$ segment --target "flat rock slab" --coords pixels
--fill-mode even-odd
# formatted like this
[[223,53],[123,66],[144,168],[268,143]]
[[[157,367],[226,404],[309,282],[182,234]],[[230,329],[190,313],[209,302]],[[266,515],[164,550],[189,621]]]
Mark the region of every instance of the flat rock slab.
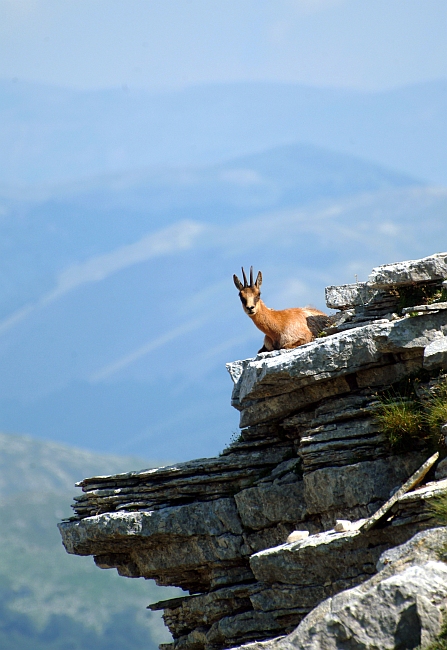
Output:
[[425,647],[435,640],[440,631],[442,622],[442,608],[447,598],[447,565],[438,558],[447,542],[447,528],[428,530],[418,534],[405,544],[382,554],[378,565],[379,573],[357,587],[342,592],[324,601],[309,614],[289,636],[263,642],[244,645],[244,650],[337,650],[350,647],[359,650],[383,650],[387,649]]
[[346,309],[350,307],[363,306],[370,302],[374,302],[380,289],[389,289],[396,287],[424,283],[430,283],[444,280],[447,276],[447,253],[440,253],[424,258],[375,267],[369,276],[368,281],[336,286],[327,286],[325,292],[327,306],[332,309]]
[[244,402],[284,394],[320,382],[356,372],[383,362],[383,355],[414,349],[424,350],[430,343],[447,333],[447,320],[445,312],[430,313],[414,318],[405,318],[377,325],[369,325],[329,336],[291,350],[263,355],[243,362],[243,370],[233,390],[233,402],[240,404],[240,408],[244,408]]
[[447,369],[447,337],[443,336],[432,341],[424,350],[424,355],[423,364],[425,369],[430,370],[440,368]]
[[445,253],[440,253],[417,260],[411,260],[392,264],[384,265],[374,268],[368,278],[368,285],[375,288],[386,288],[392,286],[400,286],[437,281],[441,281],[447,278],[447,252]]
[[355,530],[341,533],[330,531],[310,536],[301,542],[287,543],[255,554],[250,557],[250,566],[256,578],[261,582],[269,584],[278,583],[305,587],[326,585],[346,580],[355,579],[359,582],[375,572],[375,566],[382,552],[394,545],[404,542],[414,533],[414,529],[395,528],[391,531],[390,527],[384,529],[371,531],[365,544],[365,537]]
[[419,468],[426,457],[422,452],[412,452],[407,454],[356,463],[342,467],[327,467],[309,473],[304,476],[304,496],[307,507],[308,513],[313,514],[358,506],[365,506],[374,501],[379,505],[389,498],[390,491],[401,486],[413,472]]
[[120,548],[127,548],[133,544],[141,546],[148,542],[162,544],[168,537],[185,539],[195,536],[218,537],[225,534],[239,535],[244,531],[233,499],[219,499],[206,502],[201,502],[151,511],[108,513],[86,518],[80,521],[62,522],[59,526],[64,546],[69,553],[82,555],[89,554],[95,555],[108,551],[108,546],[114,553]]
[[75,521],[99,514],[123,510],[141,509],[148,510],[173,507],[177,504],[198,501],[219,500],[253,484],[260,476],[272,470],[291,454],[291,444],[286,441],[275,444],[261,450],[255,449],[248,453],[243,450],[213,458],[204,459],[156,469],[110,476],[96,477],[78,483],[85,493],[75,499],[73,507],[76,513]]

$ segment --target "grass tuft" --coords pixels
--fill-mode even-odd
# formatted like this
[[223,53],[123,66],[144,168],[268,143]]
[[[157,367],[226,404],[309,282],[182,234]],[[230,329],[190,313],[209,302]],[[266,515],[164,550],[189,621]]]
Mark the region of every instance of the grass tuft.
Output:
[[438,284],[434,285],[410,285],[397,288],[391,291],[394,295],[398,296],[398,308],[401,312],[402,308],[418,305],[432,304],[438,302],[443,302],[447,301],[447,289],[442,288]]
[[396,398],[384,398],[376,414],[376,418],[380,425],[382,430],[387,436],[390,443],[393,448],[401,448],[409,440],[419,440],[423,433],[423,415],[417,402],[401,397]]
[[446,526],[447,524],[447,495],[443,495],[438,497],[431,500],[428,505],[428,508],[436,522],[441,525]]
[[444,380],[435,387],[432,390],[427,396],[424,407],[424,419],[429,430],[435,442],[441,442],[441,429],[442,425],[447,423],[447,380]]
[[438,383],[433,386],[433,381],[426,387],[420,384],[420,378],[410,378],[406,381],[396,385],[393,392],[388,391],[379,397],[380,404],[376,412],[376,418],[382,430],[386,435],[392,448],[398,450],[420,446],[421,443],[433,448],[442,450],[443,446],[442,426],[447,422],[447,377],[439,378]]

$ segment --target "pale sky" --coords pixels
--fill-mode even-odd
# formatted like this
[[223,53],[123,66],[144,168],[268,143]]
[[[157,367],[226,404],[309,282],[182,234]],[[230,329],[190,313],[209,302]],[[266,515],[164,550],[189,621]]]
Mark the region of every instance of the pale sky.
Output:
[[181,87],[201,83],[261,81],[297,82],[317,86],[331,86],[373,91],[447,77],[447,0],[0,0],[0,78],[41,82],[81,89],[92,89],[121,86],[149,89]]

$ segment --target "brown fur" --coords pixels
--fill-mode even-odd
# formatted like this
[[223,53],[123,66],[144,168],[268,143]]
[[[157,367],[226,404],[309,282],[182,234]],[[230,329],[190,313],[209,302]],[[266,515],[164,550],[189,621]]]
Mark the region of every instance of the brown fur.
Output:
[[260,287],[262,283],[262,275],[260,271],[254,284],[253,279],[253,271],[251,267],[250,274],[250,283],[249,285],[243,268],[244,286],[240,281],[238,277],[234,274],[233,279],[241,300],[244,310],[258,328],[265,334],[264,345],[259,352],[294,348],[312,341],[315,337],[327,324],[327,315],[317,309],[309,307],[301,308],[293,308],[282,310],[274,310],[267,307],[260,298]]

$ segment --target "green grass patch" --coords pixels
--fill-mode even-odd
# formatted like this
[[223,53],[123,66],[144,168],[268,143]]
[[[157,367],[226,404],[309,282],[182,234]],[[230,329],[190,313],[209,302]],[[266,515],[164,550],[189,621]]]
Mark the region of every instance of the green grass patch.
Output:
[[410,285],[394,289],[393,291],[398,297],[398,308],[400,312],[403,308],[421,305],[432,304],[438,302],[443,302],[447,301],[447,289],[440,286],[440,284],[422,286],[418,285]]
[[424,417],[426,424],[433,436],[440,435],[441,426],[447,422],[447,380],[444,380],[435,387],[433,389],[424,401]]
[[447,495],[443,495],[436,498],[432,499],[428,505],[428,507],[433,517],[437,523],[446,526],[447,524]]
[[409,442],[419,441],[423,435],[423,415],[418,403],[404,398],[384,398],[376,414],[376,418],[389,441],[391,446],[395,449],[401,449]]
[[[444,451],[445,446],[442,437],[441,428],[443,424],[447,423],[447,377],[441,375],[435,384],[427,380],[426,376],[413,375],[402,380],[386,391],[378,396],[380,403],[377,409],[375,417],[393,449],[397,451],[412,449],[423,446]],[[426,385],[422,384],[423,380]]]

